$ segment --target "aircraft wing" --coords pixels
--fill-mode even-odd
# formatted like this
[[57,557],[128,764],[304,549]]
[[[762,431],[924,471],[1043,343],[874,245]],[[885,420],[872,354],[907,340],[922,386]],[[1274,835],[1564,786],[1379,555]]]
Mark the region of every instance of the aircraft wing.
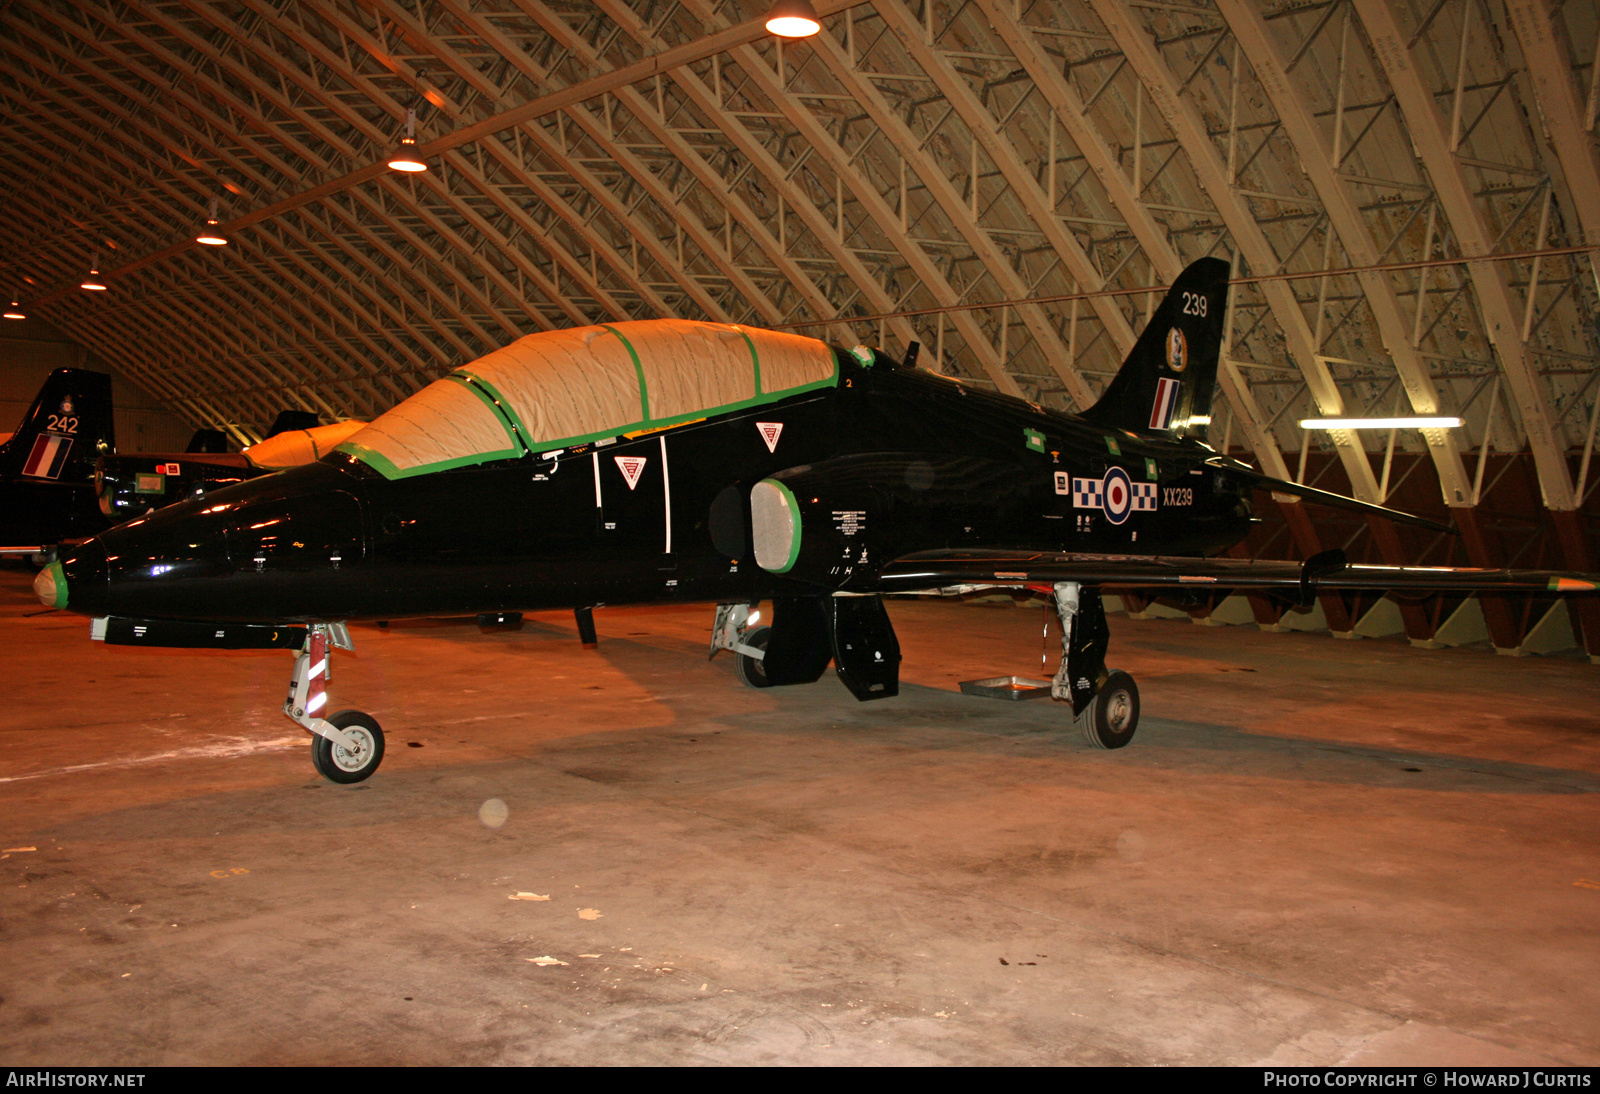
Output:
[[1066,582],[1133,589],[1224,588],[1292,593],[1305,600],[1319,592],[1353,590],[1564,595],[1600,593],[1600,574],[1555,571],[1428,567],[1401,567],[1348,563],[1342,551],[1327,551],[1304,562],[1065,553],[968,549],[918,552],[901,557],[887,566],[880,580],[883,592],[927,590],[962,586],[1031,586]]

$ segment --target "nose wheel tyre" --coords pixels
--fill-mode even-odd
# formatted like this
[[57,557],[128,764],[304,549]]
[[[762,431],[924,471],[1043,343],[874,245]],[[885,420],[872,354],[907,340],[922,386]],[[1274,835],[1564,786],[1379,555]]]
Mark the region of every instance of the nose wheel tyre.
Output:
[[313,735],[312,756],[314,767],[323,776],[334,783],[351,784],[365,780],[376,771],[384,755],[384,736],[378,722],[364,711],[344,710],[331,715],[326,721],[344,732],[356,742],[356,747],[351,749],[319,735]]
[[1098,749],[1114,749],[1124,747],[1132,740],[1139,720],[1140,708],[1139,692],[1132,677],[1123,671],[1112,671],[1091,702],[1077,719],[1087,742]]
[[[766,688],[771,686],[763,660],[739,652],[736,663],[736,673],[741,683],[750,688]],[[759,627],[745,635],[744,644],[763,651],[767,650],[771,627]]]

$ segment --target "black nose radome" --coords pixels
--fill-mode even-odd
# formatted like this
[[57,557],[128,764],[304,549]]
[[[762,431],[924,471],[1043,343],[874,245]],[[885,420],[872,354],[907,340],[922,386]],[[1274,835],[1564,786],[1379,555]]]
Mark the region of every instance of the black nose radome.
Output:
[[45,600],[39,584],[53,570],[59,587],[53,592],[58,603],[48,605],[92,614],[104,614],[108,579],[107,555],[103,545],[97,537],[78,544],[61,547],[58,561],[43,572],[35,583],[35,593]]

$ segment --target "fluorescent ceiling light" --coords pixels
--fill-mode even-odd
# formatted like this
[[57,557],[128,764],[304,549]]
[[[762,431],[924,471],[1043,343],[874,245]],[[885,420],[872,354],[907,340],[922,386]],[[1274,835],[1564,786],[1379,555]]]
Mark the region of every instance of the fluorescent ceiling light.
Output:
[[809,0],[777,0],[768,14],[765,25],[769,32],[780,37],[793,38],[807,37],[820,32],[820,24],[815,9]]
[[1393,417],[1389,418],[1337,418],[1300,420],[1302,429],[1324,429],[1328,430],[1351,429],[1456,428],[1464,424],[1460,417]]

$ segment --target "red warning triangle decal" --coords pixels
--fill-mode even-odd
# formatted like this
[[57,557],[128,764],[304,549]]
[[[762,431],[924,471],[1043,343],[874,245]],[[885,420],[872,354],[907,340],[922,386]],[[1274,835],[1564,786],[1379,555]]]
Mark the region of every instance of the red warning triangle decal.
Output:
[[616,456],[614,459],[627,483],[630,491],[636,487],[647,461],[647,457],[633,456]]
[[775,449],[784,426],[783,423],[773,422],[756,422],[756,426],[770,452],[775,453]]

